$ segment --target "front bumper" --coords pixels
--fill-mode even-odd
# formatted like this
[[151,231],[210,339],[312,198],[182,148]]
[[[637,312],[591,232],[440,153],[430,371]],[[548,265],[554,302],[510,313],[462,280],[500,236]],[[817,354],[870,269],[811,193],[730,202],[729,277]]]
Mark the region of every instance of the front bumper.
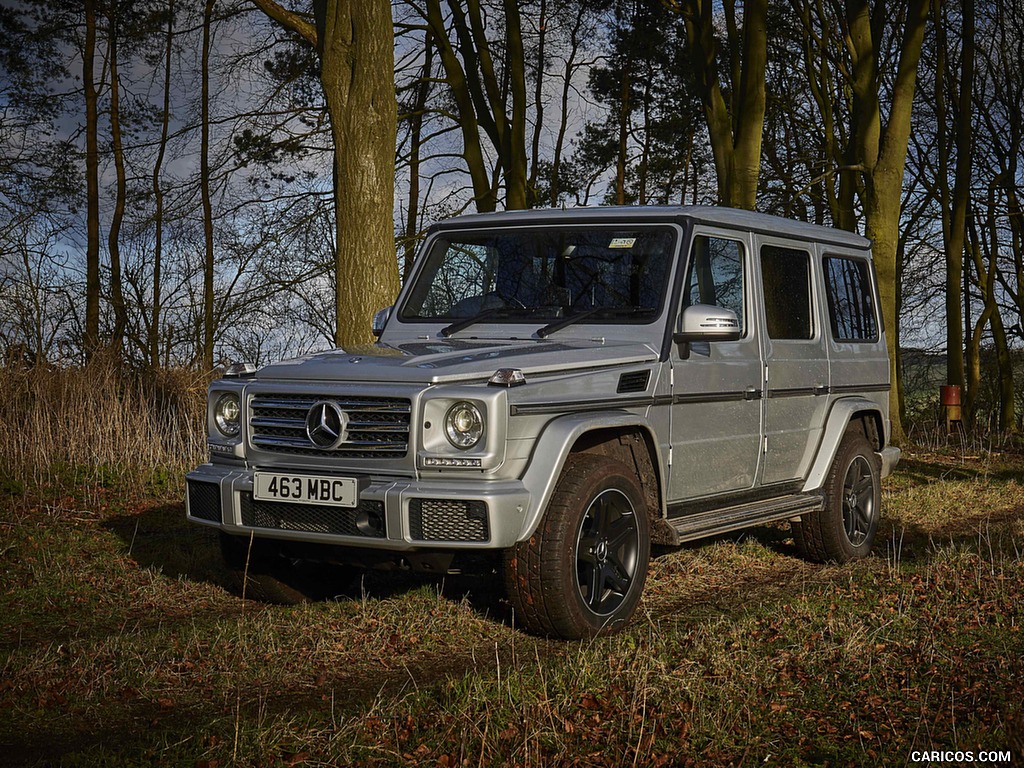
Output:
[[397,552],[412,552],[423,549],[490,550],[512,547],[521,536],[530,506],[530,494],[519,480],[495,481],[452,479],[365,478],[360,481],[361,488],[356,508],[260,501],[254,500],[252,470],[205,463],[187,475],[186,512],[188,520],[235,534],[292,541],[347,546]]

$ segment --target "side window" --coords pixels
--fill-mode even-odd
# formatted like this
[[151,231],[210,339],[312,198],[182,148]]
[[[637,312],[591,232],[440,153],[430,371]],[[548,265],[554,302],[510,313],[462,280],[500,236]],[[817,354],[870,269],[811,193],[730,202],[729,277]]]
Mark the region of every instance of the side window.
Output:
[[694,237],[686,289],[684,295],[684,307],[700,303],[720,306],[732,310],[739,317],[741,336],[745,330],[744,296],[745,292],[743,254],[741,244],[737,241],[702,235]]
[[769,245],[761,247],[761,266],[768,336],[773,339],[807,340],[813,337],[810,271],[810,256],[806,251]]
[[868,263],[860,259],[833,257],[824,257],[823,263],[832,337],[838,341],[877,341],[878,335],[875,310],[872,297]]

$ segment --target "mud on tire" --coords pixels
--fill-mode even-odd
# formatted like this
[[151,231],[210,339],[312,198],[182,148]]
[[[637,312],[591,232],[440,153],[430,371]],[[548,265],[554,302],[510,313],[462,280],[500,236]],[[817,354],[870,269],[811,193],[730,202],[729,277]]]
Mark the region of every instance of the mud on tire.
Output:
[[794,540],[804,556],[813,561],[843,563],[865,557],[870,553],[880,519],[881,501],[880,461],[864,434],[852,426],[847,431],[840,445],[823,487],[824,497],[824,509],[803,516],[800,522],[793,524]]
[[506,588],[514,610],[515,621],[532,633],[565,639],[578,639],[613,633],[624,627],[639,603],[647,573],[650,554],[650,528],[643,490],[635,473],[623,463],[603,456],[579,453],[568,460],[540,524],[531,538],[506,551],[504,569]]

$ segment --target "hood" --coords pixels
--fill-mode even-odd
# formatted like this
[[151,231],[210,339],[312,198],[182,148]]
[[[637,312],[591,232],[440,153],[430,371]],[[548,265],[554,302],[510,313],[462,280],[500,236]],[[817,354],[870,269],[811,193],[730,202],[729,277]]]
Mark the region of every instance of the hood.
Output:
[[359,348],[330,350],[272,364],[258,370],[257,379],[407,383],[439,383],[486,380],[499,368],[520,368],[525,375],[574,371],[654,361],[659,355],[650,345],[633,342],[518,340],[481,340],[438,339],[380,344]]

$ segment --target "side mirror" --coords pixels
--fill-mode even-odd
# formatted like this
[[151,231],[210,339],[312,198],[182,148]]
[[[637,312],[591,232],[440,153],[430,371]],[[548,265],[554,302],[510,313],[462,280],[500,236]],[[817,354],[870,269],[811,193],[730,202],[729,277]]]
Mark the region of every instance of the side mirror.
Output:
[[372,322],[372,332],[378,339],[382,334],[384,329],[390,317],[393,307],[387,307],[376,312]]
[[724,341],[737,341],[741,335],[738,316],[730,309],[713,305],[695,304],[685,308],[682,312],[679,331],[673,334],[673,339],[676,343]]

